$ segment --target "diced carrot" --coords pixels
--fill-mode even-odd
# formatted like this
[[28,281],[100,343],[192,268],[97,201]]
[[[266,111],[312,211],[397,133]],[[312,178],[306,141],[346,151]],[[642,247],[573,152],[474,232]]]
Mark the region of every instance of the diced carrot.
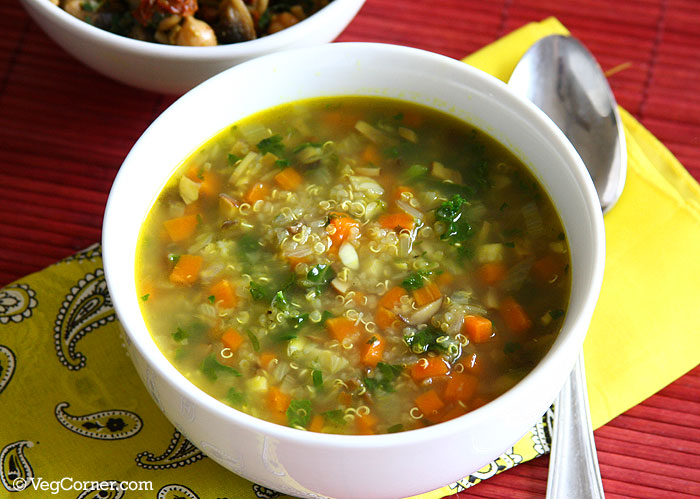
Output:
[[401,213],[386,214],[379,217],[378,221],[382,227],[391,230],[395,230],[399,231],[405,229],[410,230],[414,228],[415,224],[414,218],[409,214],[401,212]]
[[269,186],[265,183],[261,182],[255,182],[249,189],[244,196],[244,199],[251,205],[258,201],[266,198],[270,194],[270,190]]
[[288,256],[287,259],[289,263],[291,271],[292,270],[294,270],[299,263],[304,263],[308,261],[308,257],[296,257]]
[[414,299],[416,303],[419,307],[433,302],[442,296],[441,292],[436,284],[432,282],[427,282],[423,287],[413,290],[412,293]]
[[264,368],[264,369],[268,369],[273,361],[277,359],[277,357],[274,353],[270,352],[262,352],[259,357],[260,366]]
[[563,271],[564,267],[564,263],[554,254],[548,254],[534,262],[531,268],[531,276],[541,283],[554,283]]
[[418,127],[423,123],[423,118],[421,114],[417,112],[406,110],[402,111],[402,118],[401,122],[404,126],[411,127]]
[[516,300],[511,297],[506,297],[501,302],[499,306],[499,311],[505,323],[509,330],[515,333],[522,333],[528,330],[532,327],[532,322],[524,309]]
[[217,175],[211,172],[205,172],[203,175],[203,180],[201,181],[200,194],[209,197],[213,197],[218,195],[221,189],[219,178]]
[[462,365],[465,373],[469,373],[474,375],[478,375],[482,373],[484,364],[482,356],[478,356],[477,353],[473,353],[470,355],[466,355],[461,358],[458,363]]
[[290,404],[291,400],[291,396],[283,392],[276,386],[273,386],[268,389],[267,398],[267,404],[270,410],[280,413],[286,412]]
[[200,203],[200,200],[198,200],[185,205],[184,213],[186,215],[196,215],[201,213],[202,211]]
[[493,333],[493,329],[492,322],[485,317],[473,315],[466,315],[463,321],[462,331],[473,343],[483,343],[489,340]]
[[400,303],[401,298],[407,294],[406,290],[400,286],[396,286],[383,295],[379,302],[379,306],[392,310],[396,305]]
[[202,166],[194,164],[190,166],[185,174],[189,179],[200,184],[200,194],[211,196],[218,194],[220,186],[217,175],[216,175],[210,171],[205,171]]
[[368,144],[364,150],[361,156],[362,161],[376,165],[379,165],[382,159],[380,152],[376,145],[372,144]]
[[332,242],[333,247],[339,248],[343,242],[352,238],[353,228],[357,228],[359,234],[360,223],[343,213],[329,213],[330,221],[327,230]]
[[413,400],[425,417],[435,416],[440,409],[444,407],[444,403],[440,397],[434,389],[431,389],[419,395]]
[[233,352],[237,351],[240,346],[243,342],[243,336],[234,329],[230,328],[225,331],[221,337],[221,340],[224,346],[229,349]]
[[191,285],[197,280],[199,271],[202,265],[202,256],[185,254],[180,256],[177,262],[171,272],[169,278],[171,282],[181,285]]
[[507,276],[507,267],[501,262],[489,262],[483,264],[477,268],[476,273],[477,278],[484,286],[492,286],[502,281]]
[[466,414],[467,409],[463,407],[459,404],[455,404],[450,407],[444,408],[445,410],[440,411],[436,417],[432,417],[435,423],[447,421],[451,420]]
[[454,275],[448,272],[443,272],[439,274],[438,274],[435,280],[438,285],[442,287],[448,286],[453,283],[454,279]]
[[238,297],[234,291],[229,281],[225,279],[224,278],[209,288],[209,296],[213,296],[214,305],[216,304],[223,308],[230,308],[235,307],[238,301]]
[[488,400],[487,400],[482,397],[476,397],[472,402],[470,405],[472,410],[476,409],[488,403]]
[[363,292],[355,290],[352,299],[356,304],[361,305],[363,304],[363,301],[366,295]]
[[384,338],[377,334],[373,334],[369,340],[362,345],[360,357],[361,363],[366,366],[375,367],[382,358],[386,345]]
[[321,414],[314,414],[311,420],[308,430],[314,432],[318,432],[318,433],[322,432],[325,423],[324,418]]
[[454,402],[461,401],[466,402],[472,398],[476,391],[478,383],[478,378],[472,375],[463,373],[453,373],[447,381],[443,394],[445,401]]
[[349,407],[350,406],[352,402],[352,398],[351,394],[345,391],[343,391],[339,393],[337,398],[340,405],[347,407]]
[[375,428],[379,421],[377,417],[373,413],[369,413],[362,416],[358,415],[355,419],[359,435],[360,434],[368,435],[375,433]]
[[410,372],[414,381],[420,381],[429,378],[446,375],[449,371],[449,365],[442,357],[438,356],[439,357],[426,357],[422,358],[415,364],[411,368]]
[[382,306],[379,306],[375,314],[375,324],[382,329],[387,329],[391,327],[398,318],[395,313]]
[[346,110],[342,111],[329,111],[322,114],[321,117],[322,121],[328,126],[336,129],[345,130],[353,128],[360,117],[354,113],[351,113]]
[[403,199],[403,194],[405,193],[409,193],[414,195],[415,197],[415,190],[412,188],[408,186],[399,186],[394,189],[394,190],[392,194],[392,199],[395,201]]
[[345,338],[349,338],[356,333],[358,329],[354,321],[346,317],[333,317],[326,320],[325,325],[331,334],[337,341],[342,342]]
[[297,187],[302,183],[303,179],[299,173],[295,169],[291,167],[287,167],[275,175],[274,179],[283,189],[291,191],[296,190]]
[[199,220],[198,216],[195,214],[190,215],[186,215],[165,221],[163,224],[170,238],[174,242],[180,242],[185,240],[194,234]]

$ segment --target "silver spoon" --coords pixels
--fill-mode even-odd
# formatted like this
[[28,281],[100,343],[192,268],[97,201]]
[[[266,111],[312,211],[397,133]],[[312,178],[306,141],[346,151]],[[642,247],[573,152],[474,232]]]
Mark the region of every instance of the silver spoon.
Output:
[[[518,63],[508,83],[512,90],[530,100],[546,113],[560,128],[578,151],[592,178],[604,213],[610,209],[621,195],[626,175],[626,150],[624,134],[615,99],[604,75],[596,60],[580,42],[569,36],[553,35],[544,38],[533,45]],[[547,498],[603,498],[604,494],[600,474],[589,412],[583,356],[581,352],[572,372],[554,403],[555,408],[547,492]]]

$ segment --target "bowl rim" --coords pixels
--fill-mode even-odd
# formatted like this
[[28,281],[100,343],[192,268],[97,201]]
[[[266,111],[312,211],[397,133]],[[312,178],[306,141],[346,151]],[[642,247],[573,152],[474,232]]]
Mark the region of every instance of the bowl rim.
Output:
[[56,5],[47,0],[19,0],[35,8],[40,9],[47,15],[55,18],[86,38],[91,38],[114,49],[125,50],[142,56],[169,59],[197,59],[203,62],[229,58],[243,57],[281,50],[287,45],[304,36],[309,30],[314,31],[322,26],[327,19],[336,16],[344,19],[343,10],[351,10],[355,12],[360,9],[366,0],[335,0],[303,20],[276,33],[248,41],[221,45],[200,47],[169,45],[139,40],[107,31],[75,17]]
[[[592,181],[578,153],[554,122],[531,102],[515,94],[501,80],[455,59],[421,49],[390,44],[366,42],[344,42],[311,47],[293,49],[266,55],[240,64],[205,81],[179,98],[160,115],[135,143],[133,150],[140,145],[149,132],[178,109],[227,78],[254,65],[269,64],[289,54],[301,52],[312,61],[314,51],[355,49],[374,54],[380,51],[405,57],[413,57],[431,64],[446,65],[485,85],[519,113],[523,113],[544,134],[554,139],[552,145],[558,154],[565,158],[585,200],[596,256],[589,280],[590,285],[584,290],[579,320],[587,320],[586,327],[570,328],[584,330],[577,338],[571,330],[566,339],[559,336],[548,352],[522,380],[503,394],[485,405],[457,418],[427,427],[393,434],[363,435],[344,435],[307,432],[272,423],[237,410],[216,399],[192,383],[169,362],[146,329],[146,334],[135,337],[132,331],[125,327],[127,334],[150,368],[155,369],[168,384],[181,395],[185,394],[226,420],[233,420],[249,430],[257,430],[280,440],[317,447],[377,449],[386,447],[418,444],[448,437],[471,425],[468,421],[483,422],[490,414],[502,411],[506,404],[505,395],[512,392],[521,394],[536,379],[543,379],[548,365],[556,363],[555,354],[564,341],[577,343],[577,349],[571,356],[571,367],[578,355],[602,285],[605,256],[605,234],[602,214]],[[105,275],[109,286],[112,267],[117,265],[110,251],[112,239],[117,237],[108,230],[112,219],[118,216],[113,193],[117,191],[121,172],[121,168],[109,196],[105,212],[103,228],[103,256]],[[144,346],[145,342],[150,343],[160,355],[153,359]],[[114,307],[120,317],[121,301],[129,298],[113,299]],[[131,151],[122,166],[129,164]]]

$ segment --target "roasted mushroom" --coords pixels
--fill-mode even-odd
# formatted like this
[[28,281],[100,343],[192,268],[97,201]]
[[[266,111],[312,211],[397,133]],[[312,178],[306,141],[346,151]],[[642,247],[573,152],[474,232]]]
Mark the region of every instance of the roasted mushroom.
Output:
[[215,28],[216,33],[219,43],[225,44],[234,43],[251,40],[256,38],[255,26],[250,12],[242,0],[225,0],[221,2],[219,9],[219,18]]

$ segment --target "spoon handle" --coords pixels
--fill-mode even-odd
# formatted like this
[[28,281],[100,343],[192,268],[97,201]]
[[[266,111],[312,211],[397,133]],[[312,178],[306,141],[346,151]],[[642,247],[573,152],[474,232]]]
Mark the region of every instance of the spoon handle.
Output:
[[583,352],[581,352],[571,373],[555,401],[554,421],[546,498],[551,499],[584,498],[599,499],[605,498],[599,469],[588,404]]

